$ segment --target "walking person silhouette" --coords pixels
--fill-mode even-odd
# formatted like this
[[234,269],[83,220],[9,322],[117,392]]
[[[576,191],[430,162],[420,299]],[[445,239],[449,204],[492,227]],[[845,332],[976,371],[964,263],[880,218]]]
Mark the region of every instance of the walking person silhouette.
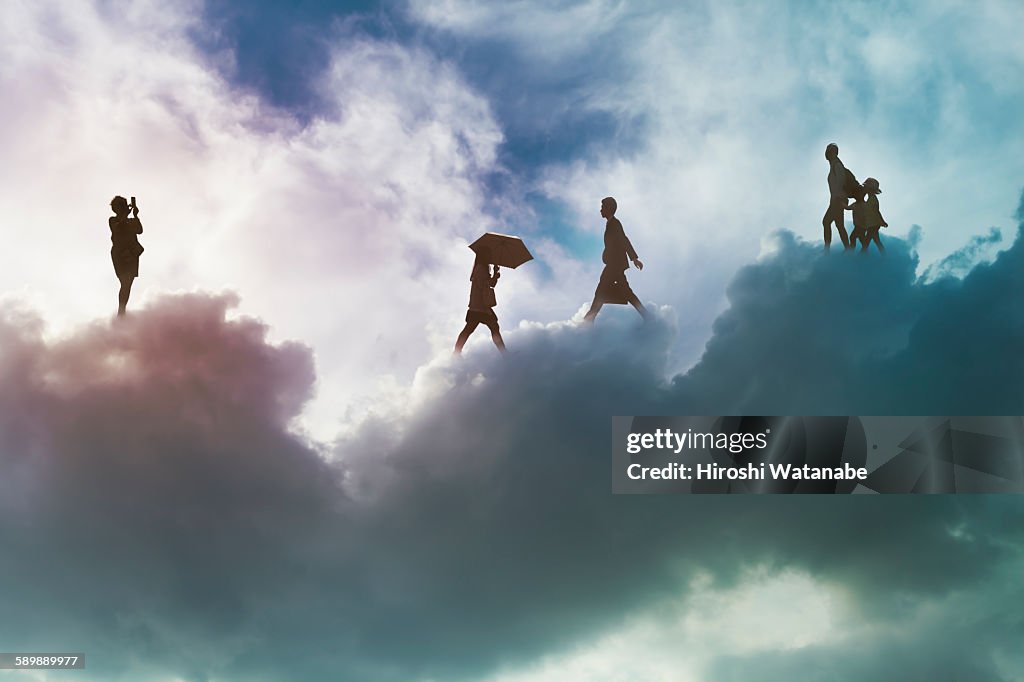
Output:
[[497,305],[494,288],[500,276],[498,265],[494,265],[493,275],[491,271],[491,259],[490,250],[485,246],[481,246],[477,251],[471,275],[471,290],[465,326],[457,338],[454,353],[460,354],[469,337],[480,323],[489,328],[494,343],[500,351],[505,352],[505,346],[500,333],[498,319],[492,307]]
[[855,229],[850,235],[851,247],[855,249],[856,243],[859,239],[862,245],[861,253],[865,253],[873,240],[882,254],[885,250],[879,236],[879,228],[889,226],[881,215],[877,195],[881,193],[878,180],[869,176],[863,183],[863,193],[851,207]]
[[847,208],[846,169],[838,155],[839,149],[835,143],[829,143],[825,151],[825,158],[829,161],[830,169],[827,178],[830,194],[830,202],[822,220],[824,231],[824,247],[827,252],[830,248],[832,237],[832,224],[834,223],[844,247],[848,250],[851,246],[844,223],[844,212]]
[[631,260],[638,270],[643,270],[643,265],[627,236],[621,223],[615,216],[617,209],[617,201],[611,197],[607,197],[601,202],[600,215],[606,219],[604,238],[605,247],[601,257],[605,265],[599,280],[591,307],[584,317],[585,321],[592,323],[605,303],[631,303],[645,320],[649,317],[645,308],[630,287],[625,275]]
[[111,257],[116,275],[120,283],[118,299],[118,316],[124,316],[134,279],[138,276],[139,258],[144,249],[137,239],[137,235],[143,232],[142,222],[138,219],[139,211],[134,197],[131,198],[131,205],[123,196],[115,196],[110,205],[115,215],[109,218],[108,222],[111,234]]

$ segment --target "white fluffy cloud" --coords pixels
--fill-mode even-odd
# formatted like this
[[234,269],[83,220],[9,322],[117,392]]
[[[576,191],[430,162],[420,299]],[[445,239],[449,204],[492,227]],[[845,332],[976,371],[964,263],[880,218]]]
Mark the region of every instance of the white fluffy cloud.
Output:
[[[821,240],[821,218],[827,203],[825,143],[838,140],[845,162],[862,179],[870,175],[882,180],[882,209],[894,234],[907,235],[915,223],[924,227],[918,249],[924,266],[959,248],[970,234],[1013,225],[1009,214],[1024,183],[1024,130],[1009,112],[1024,106],[1024,60],[1016,27],[1024,23],[1024,9],[1014,1],[858,4],[646,3],[572,2],[553,9],[546,2],[517,2],[515,6],[448,0],[409,5],[414,17],[464,41],[486,41],[497,37],[517,47],[526,81],[543,83],[549,74],[564,74],[564,107],[608,115],[631,135],[604,131],[587,154],[543,167],[538,184],[547,195],[572,207],[578,225],[600,236],[595,204],[606,193],[618,197],[623,221],[650,270],[638,290],[642,297],[673,304],[685,321],[675,366],[683,369],[698,357],[713,319],[724,307],[724,285],[739,266],[757,254],[762,235],[783,227],[807,239]],[[550,48],[542,38],[569,17],[577,22],[565,40]]]
[[[496,223],[483,188],[504,136],[492,105],[454,67],[429,51],[335,29],[330,67],[319,78],[326,109],[306,123],[231,84],[189,38],[202,27],[194,4],[22,3],[4,8],[0,52],[3,232],[0,287],[42,311],[42,318],[5,304],[0,310],[0,526],[0,584],[17,586],[0,621],[3,640],[38,649],[57,639],[87,643],[95,679],[294,678],[298,660],[311,677],[341,670],[352,679],[598,679],[645,651],[642,672],[653,678],[749,679],[752,668],[785,680],[811,669],[848,680],[879,679],[881,659],[899,660],[920,679],[944,666],[977,680],[1020,677],[1020,623],[1005,607],[1019,602],[1020,507],[1014,499],[750,499],[611,496],[607,472],[607,418],[616,413],[946,410],[1019,411],[1021,243],[958,283],[940,276],[970,269],[970,248],[940,266],[931,285],[913,281],[914,256],[898,241],[884,264],[820,259],[813,248],[785,233],[733,282],[731,304],[696,370],[667,383],[680,344],[668,306],[645,328],[630,310],[609,309],[592,330],[564,322],[525,322],[509,332],[511,356],[500,359],[481,337],[459,362],[444,356],[459,325],[468,286],[467,240]],[[628,65],[617,87],[582,85],[578,105],[646,122],[644,155],[611,145],[593,158],[544,169],[537,184],[574,209],[597,243],[596,200],[612,192],[649,268],[633,280],[642,296],[675,304],[684,358],[700,349],[735,263],[748,261],[766,230],[788,223],[816,239],[821,137],[838,137],[885,172],[887,214],[955,231],[999,221],[951,196],[933,200],[898,187],[942,187],[966,174],[966,193],[997,198],[1015,181],[990,146],[945,165],[978,114],[956,87],[937,97],[937,118],[954,132],[952,147],[925,148],[926,178],[906,147],[872,142],[891,108],[839,114],[845,127],[797,126],[786,115],[806,86],[822,98],[824,112],[845,112],[852,67],[844,44],[815,44],[820,21],[728,7],[632,13],[623,2],[562,7],[445,4],[414,15],[446,30],[550,47],[534,57],[545,70],[587,55],[589,36]],[[597,269],[548,237],[531,244],[555,275],[545,282],[528,270],[507,274],[499,288],[503,320],[550,319],[531,310],[571,310],[592,291]],[[106,203],[114,192],[139,196],[147,229],[134,318],[118,326],[90,321],[111,311],[115,288],[107,255]],[[906,85],[931,67],[920,44],[877,32],[867,44],[872,69],[898,57],[906,62],[881,79]],[[968,60],[998,95],[1014,102],[1020,48],[984,44]],[[971,36],[1019,15],[1014,7],[992,1],[973,19],[953,5],[935,11]],[[359,416],[333,447],[306,444],[288,429],[317,388],[306,421],[322,435],[348,410]],[[231,296],[158,296],[168,289],[240,290],[242,310],[267,322],[238,317]],[[863,284],[882,304],[849,311],[830,302]],[[381,377],[403,397],[361,404]],[[860,27],[874,18],[851,10],[825,19]],[[680,641],[704,654],[697,662],[664,651]],[[795,619],[776,615],[798,593],[808,595]],[[958,626],[945,633],[930,624],[956,615]],[[1010,134],[1000,148],[1013,153],[1021,139]],[[892,88],[885,107],[906,105]],[[296,336],[309,346],[267,343]]]
[[468,89],[454,68],[421,49],[368,39],[337,27],[329,67],[317,85],[331,108],[307,124],[266,104],[257,94],[236,89],[189,40],[189,31],[212,30],[197,18],[201,6],[137,2],[119,6],[97,3],[36,3],[5,8],[0,37],[0,81],[9,98],[0,119],[0,137],[5,153],[0,210],[5,214],[0,270],[0,291],[34,301],[58,334],[74,323],[111,314],[117,286],[108,257],[107,204],[114,193],[139,196],[146,248],[132,298],[136,307],[160,291],[230,288],[243,293],[243,310],[266,318],[281,336],[301,338],[313,346],[321,370],[320,399],[307,414],[307,422],[327,434],[338,414],[390,376],[406,379],[436,344],[451,345],[464,309],[471,257],[464,243],[490,227],[493,219],[483,213],[480,175],[492,171],[502,135],[485,100]]
[[[266,325],[229,314],[231,298],[197,295],[160,298],[123,323],[95,323],[60,341],[47,340],[31,313],[0,308],[0,542],[11,551],[0,560],[0,584],[20,586],[5,603],[0,637],[27,651],[58,639],[79,642],[90,654],[94,679],[317,678],[327,674],[364,680],[431,680],[671,679],[768,679],[870,681],[896,669],[915,682],[945,668],[984,682],[1019,678],[1021,625],[1011,607],[1020,601],[1021,504],[1015,496],[612,496],[608,468],[608,420],[613,414],[760,413],[779,405],[797,415],[870,408],[956,413],[966,401],[993,415],[1020,411],[1020,278],[1024,241],[959,280],[917,283],[907,245],[893,241],[886,259],[822,258],[816,247],[781,234],[776,252],[740,272],[730,288],[731,306],[700,364],[685,376],[663,381],[674,331],[664,308],[648,326],[610,315],[590,329],[563,322],[526,324],[508,334],[517,351],[503,358],[481,343],[456,360],[443,354],[419,370],[406,402],[381,406],[323,455],[287,430],[315,381],[311,354],[299,344],[268,344]],[[892,301],[850,312],[816,303],[848,290],[869,270]],[[917,313],[894,337],[885,335],[896,309]],[[969,331],[958,335],[941,326],[950,313]],[[811,318],[825,331],[807,334]]]
[[[926,266],[1004,218],[1016,195],[1022,141],[1019,129],[998,115],[1020,100],[1021,52],[1014,41],[980,38],[1006,35],[1021,8],[993,0],[968,13],[956,3],[923,7],[919,14],[830,7],[811,10],[725,5],[662,7],[609,2],[485,4],[450,1],[409,5],[409,18],[459,40],[511,45],[519,54],[516,97],[529,103],[534,82],[564,83],[564,101],[547,100],[535,113],[540,126],[576,111],[606,114],[629,134],[608,133],[581,156],[539,167],[510,183],[517,193],[537,188],[564,205],[592,248],[586,259],[532,223],[520,196],[489,196],[485,178],[501,169],[501,94],[468,85],[456,58],[441,59],[427,47],[369,38],[344,23],[329,28],[329,67],[314,77],[323,107],[312,120],[301,120],[230,82],[233,53],[203,54],[189,37],[218,29],[201,21],[201,3],[36,3],[5,8],[0,35],[0,83],[8,96],[0,124],[6,163],[0,171],[4,250],[0,254],[0,290],[40,307],[54,333],[111,313],[117,288],[107,254],[106,205],[114,192],[139,196],[147,246],[134,296],[137,305],[163,290],[235,290],[242,294],[242,309],[266,319],[279,337],[302,339],[314,348],[319,369],[318,398],[303,417],[318,436],[330,434],[346,410],[356,418],[376,396],[400,389],[420,363],[455,340],[466,301],[470,255],[463,245],[485,229],[528,231],[537,262],[504,277],[498,291],[502,321],[567,319],[591,296],[600,266],[599,197],[617,195],[623,221],[648,267],[632,279],[640,298],[675,307],[682,328],[669,369],[684,369],[699,358],[733,271],[759,251],[762,235],[781,226],[816,240],[824,192],[822,142],[838,138],[851,168],[883,179],[883,209],[897,235],[923,224],[919,248]],[[931,47],[938,39],[951,48],[939,55]]]
[[668,600],[631,617],[623,617],[620,625],[604,636],[514,672],[500,673],[487,679],[491,682],[613,682],[625,679],[639,679],[648,682],[702,682],[707,679],[707,668],[717,658],[771,652],[790,651],[813,646],[830,646],[840,642],[854,627],[850,611],[843,606],[845,598],[841,591],[818,583],[809,575],[793,571],[776,571],[750,570],[738,585],[727,589],[715,588],[710,578],[697,576],[689,596],[683,599]]

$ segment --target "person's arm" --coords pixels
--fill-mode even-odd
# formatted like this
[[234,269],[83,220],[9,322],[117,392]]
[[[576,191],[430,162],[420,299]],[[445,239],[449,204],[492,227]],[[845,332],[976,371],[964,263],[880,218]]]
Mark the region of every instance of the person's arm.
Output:
[[837,157],[832,160],[830,166],[829,183],[830,191],[833,191],[833,185],[840,189],[844,188],[845,182],[846,168],[840,159]]
[[638,256],[629,239],[623,234],[624,246],[629,257],[631,261],[638,261]]
[[643,263],[639,258],[632,245],[628,238],[624,236],[627,253],[634,265],[638,270],[643,270]]
[[490,278],[490,286],[491,288],[495,287],[500,276],[499,266],[495,265],[494,267],[493,274]]
[[872,195],[870,198],[871,205],[878,220],[879,225],[882,227],[888,227],[887,223],[883,217],[880,211],[879,203],[877,197]]
[[642,270],[643,265],[629,239],[625,233],[620,221],[616,221],[617,225],[618,236],[621,237],[621,241],[629,258],[638,269]]
[[141,222],[138,218],[139,210],[136,202],[136,198],[132,195],[130,202],[130,210],[132,214],[131,224],[136,234],[143,234],[143,228]]

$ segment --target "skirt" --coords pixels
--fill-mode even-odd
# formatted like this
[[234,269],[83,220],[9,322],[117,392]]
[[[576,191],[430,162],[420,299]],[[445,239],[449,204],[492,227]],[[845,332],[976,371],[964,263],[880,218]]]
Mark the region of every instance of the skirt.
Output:
[[471,324],[476,323],[484,324],[489,326],[498,324],[498,319],[493,309],[491,309],[484,311],[469,309],[465,317],[466,322]]
[[128,277],[134,278],[138,277],[139,261],[139,256],[123,251],[116,252],[112,251],[111,256],[112,261],[116,275],[119,280]]
[[606,266],[603,270],[595,294],[595,298],[604,304],[628,304],[635,295],[630,286],[624,272]]

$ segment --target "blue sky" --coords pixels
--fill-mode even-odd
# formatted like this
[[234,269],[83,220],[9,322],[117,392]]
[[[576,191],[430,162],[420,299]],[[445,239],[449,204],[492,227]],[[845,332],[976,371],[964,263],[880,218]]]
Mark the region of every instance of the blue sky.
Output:
[[[0,648],[87,650],[94,680],[293,680],[298,659],[305,679],[518,682],[644,680],[813,680],[934,679],[938,671],[994,682],[1021,678],[1020,638],[1021,506],[1017,498],[738,499],[611,496],[605,455],[611,414],[1022,414],[1022,249],[1024,9],[1019,2],[547,2],[287,3],[43,1],[0,9],[0,145],[6,155],[0,177],[0,542],[20,550],[0,556]],[[821,253],[821,217],[828,200],[823,146],[833,140],[856,176],[880,179],[887,257]],[[523,234],[537,260],[501,276],[497,309],[511,354],[503,360],[480,332],[460,360],[449,356],[469,297],[470,243],[485,230]],[[647,327],[626,307],[608,306],[591,329],[579,325],[601,270],[601,198],[610,194],[646,268],[629,279],[657,319]],[[106,220],[111,195],[138,195],[146,249],[126,324],[111,324],[116,298]]]

